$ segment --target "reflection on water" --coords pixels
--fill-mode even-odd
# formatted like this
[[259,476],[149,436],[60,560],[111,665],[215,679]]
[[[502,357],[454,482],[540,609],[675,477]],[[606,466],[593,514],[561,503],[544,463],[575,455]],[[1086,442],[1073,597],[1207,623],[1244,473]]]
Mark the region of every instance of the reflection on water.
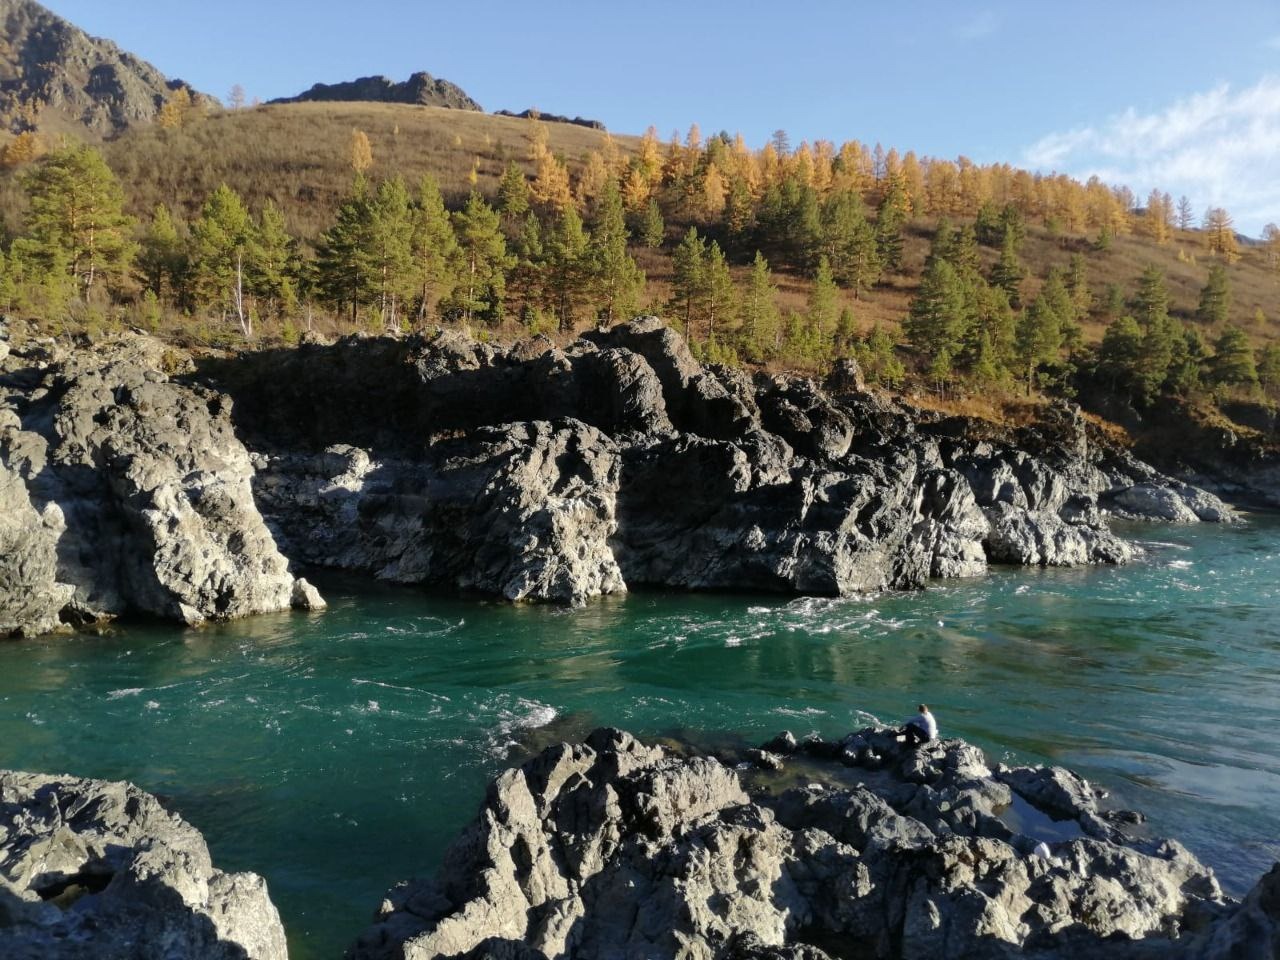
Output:
[[1268,802],[1280,789],[1280,749],[1272,733],[1280,716],[1280,522],[1262,517],[1245,529],[1135,527],[1151,553],[1145,563],[1122,569],[999,572],[976,582],[942,584],[921,594],[831,599],[639,593],[570,610],[429,597],[414,591],[321,579],[332,605],[326,614],[263,617],[201,630],[116,626],[99,634],[0,645],[0,765],[132,780],[163,797],[204,832],[220,866],[264,872],[286,921],[295,958],[334,956],[355,935],[392,881],[435,868],[445,844],[476,810],[486,781],[520,746],[580,737],[598,723],[704,743],[756,742],[782,729],[836,735],[874,719],[897,720],[927,699],[944,728],[985,746],[993,760],[1057,761],[1104,783],[1122,804],[1147,811],[1152,832],[1177,836],[1217,868],[1227,888],[1240,893],[1277,857],[1280,815]]

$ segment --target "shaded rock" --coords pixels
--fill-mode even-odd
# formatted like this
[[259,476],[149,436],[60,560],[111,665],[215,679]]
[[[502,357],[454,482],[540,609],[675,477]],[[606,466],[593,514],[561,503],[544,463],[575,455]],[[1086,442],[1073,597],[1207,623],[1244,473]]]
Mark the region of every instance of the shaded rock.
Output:
[[436,78],[425,72],[414,72],[406,81],[397,83],[384,76],[363,77],[356,80],[332,84],[316,83],[308,90],[294,97],[275,99],[270,103],[321,102],[344,102],[359,101],[412,104],[466,110],[481,111],[482,107],[467,95],[462,89],[446,80]]
[[262,878],[252,873],[229,874],[215,868],[200,834],[176,815],[166,812],[155,798],[126,783],[0,771],[0,954],[10,960],[49,960],[128,956],[140,958],[205,957],[217,960],[286,960],[285,932]]

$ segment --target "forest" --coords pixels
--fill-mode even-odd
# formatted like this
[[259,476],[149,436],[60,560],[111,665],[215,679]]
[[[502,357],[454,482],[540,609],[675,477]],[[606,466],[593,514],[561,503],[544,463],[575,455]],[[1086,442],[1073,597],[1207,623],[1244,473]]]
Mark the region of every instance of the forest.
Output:
[[[296,342],[305,332],[419,332],[439,323],[464,324],[480,337],[571,336],[580,328],[653,311],[682,331],[705,361],[820,372],[839,357],[856,357],[873,384],[916,387],[943,398],[970,394],[1069,395],[1085,386],[1103,386],[1141,407],[1166,394],[1265,399],[1280,393],[1280,346],[1262,302],[1280,303],[1280,230],[1271,225],[1257,247],[1242,248],[1227,210],[1212,208],[1196,218],[1190,201],[1153,190],[1141,204],[1128,188],[993,165],[932,159],[852,142],[791,145],[782,130],[757,151],[727,132],[704,138],[696,128],[663,144],[651,128],[642,138],[604,138],[574,157],[554,148],[551,123],[522,120],[525,154],[500,151],[501,166],[487,173],[456,136],[449,189],[430,171],[409,180],[374,157],[381,150],[361,128],[350,129],[339,146],[346,183],[333,203],[314,199],[301,219],[297,196],[248,202],[253,182],[221,183],[188,204],[159,201],[142,211],[108,160],[113,148],[63,143],[45,151],[33,138],[11,140],[1,156],[22,209],[3,252],[0,304],[51,329],[99,332],[124,323],[225,348],[265,341]],[[1193,306],[1178,308],[1164,267],[1169,252],[1204,275]],[[211,121],[181,102],[161,112],[158,137],[178,137]],[[1112,250],[1136,240],[1151,261],[1125,277]],[[1235,276],[1249,284],[1245,309],[1235,300]]]

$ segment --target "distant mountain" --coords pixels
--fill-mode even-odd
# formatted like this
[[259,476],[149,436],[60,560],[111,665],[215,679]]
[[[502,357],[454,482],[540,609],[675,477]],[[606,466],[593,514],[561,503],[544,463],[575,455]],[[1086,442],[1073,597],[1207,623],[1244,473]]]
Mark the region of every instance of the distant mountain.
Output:
[[522,119],[538,119],[546,122],[571,124],[597,130],[606,130],[605,126],[601,121],[584,118],[580,116],[570,117],[563,115],[544,113],[532,108],[517,113],[509,110],[499,110],[494,113],[499,116],[504,116]]
[[295,97],[276,99],[271,103],[289,103],[313,101],[346,102],[356,101],[397,103],[432,106],[475,111],[483,111],[482,107],[454,83],[436,78],[425,72],[416,72],[407,81],[397,83],[384,76],[365,77],[352,81],[333,84],[317,83],[307,91]]
[[12,132],[35,129],[48,133],[88,133],[101,137],[113,136],[133,126],[152,122],[163,103],[178,90],[186,88],[195,100],[213,102],[181,81],[168,79],[157,68],[107,40],[94,37],[31,0],[0,0],[0,128]]

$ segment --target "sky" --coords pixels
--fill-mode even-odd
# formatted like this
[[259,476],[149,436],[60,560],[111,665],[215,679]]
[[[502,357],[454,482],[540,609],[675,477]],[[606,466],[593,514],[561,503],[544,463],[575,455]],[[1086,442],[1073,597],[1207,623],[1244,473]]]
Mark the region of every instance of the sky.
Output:
[[693,0],[530,2],[403,0],[43,0],[48,8],[204,91],[224,98],[235,83],[260,100],[296,94],[314,84],[382,73],[398,81],[421,69],[456,83],[489,110],[526,108],[598,119],[618,133],[640,133],[652,123],[664,137],[697,122],[705,134],[726,130],[760,146],[779,128],[792,140],[860,140],[931,156],[998,162],[1126,184],[1143,198],[1152,187],[1190,198],[1196,211],[1224,205],[1242,232],[1257,236],[1267,222],[1280,223],[1280,3],[1275,0],[1090,0],[983,3],[946,2]]

